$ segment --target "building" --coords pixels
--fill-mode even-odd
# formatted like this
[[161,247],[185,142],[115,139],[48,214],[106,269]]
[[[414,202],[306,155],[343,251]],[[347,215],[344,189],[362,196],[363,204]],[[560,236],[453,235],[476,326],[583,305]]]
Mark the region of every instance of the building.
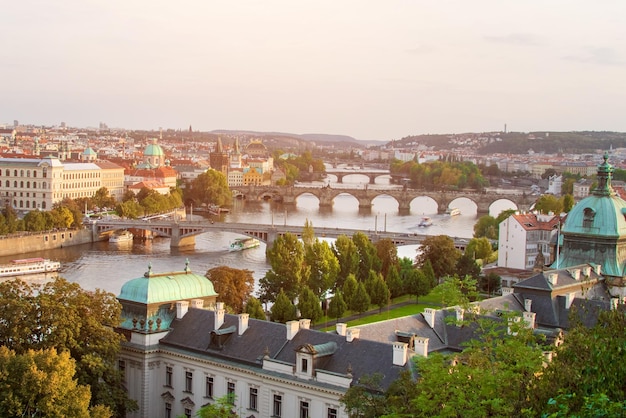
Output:
[[382,387],[386,388],[405,370],[410,370],[410,356],[415,354],[407,342],[399,341],[389,343],[360,339],[358,329],[346,329],[345,324],[338,324],[338,333],[328,333],[310,329],[310,320],[304,319],[283,324],[249,318],[247,314],[231,315],[224,312],[223,304],[216,302],[217,295],[212,284],[206,277],[192,273],[188,262],[183,271],[157,274],[148,269],[143,277],[133,279],[124,284],[118,297],[123,309],[122,313],[123,323],[118,329],[126,338],[119,357],[119,364],[124,373],[129,396],[138,402],[139,410],[128,417],[170,418],[182,415],[192,418],[200,407],[224,396],[234,396],[237,415],[248,417],[348,417],[339,402],[340,397],[363,376],[382,372]]
[[559,216],[530,213],[518,213],[510,216],[499,224],[498,267],[525,270],[531,270],[536,266],[540,268],[553,262],[552,250],[556,236],[560,217]]
[[573,184],[573,196],[575,200],[579,200],[589,196],[590,189],[591,183],[588,179],[583,178]]

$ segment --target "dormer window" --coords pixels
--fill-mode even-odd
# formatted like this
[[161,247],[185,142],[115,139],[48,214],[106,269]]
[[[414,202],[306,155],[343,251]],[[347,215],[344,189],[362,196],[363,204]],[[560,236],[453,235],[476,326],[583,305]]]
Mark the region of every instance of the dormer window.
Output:
[[591,208],[585,208],[583,212],[583,225],[581,225],[585,228],[589,228],[592,227],[596,212]]
[[301,361],[301,369],[302,373],[307,373],[308,369],[308,359],[306,358],[302,358]]

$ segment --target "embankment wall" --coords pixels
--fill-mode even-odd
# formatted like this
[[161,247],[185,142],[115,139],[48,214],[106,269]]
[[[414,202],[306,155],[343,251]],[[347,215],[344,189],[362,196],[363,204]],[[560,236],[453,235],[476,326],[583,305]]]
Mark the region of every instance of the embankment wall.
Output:
[[23,232],[0,237],[0,256],[9,256],[51,249],[61,248],[67,246],[80,245],[92,242],[92,233],[91,229],[69,229],[65,230],[61,230],[36,233]]

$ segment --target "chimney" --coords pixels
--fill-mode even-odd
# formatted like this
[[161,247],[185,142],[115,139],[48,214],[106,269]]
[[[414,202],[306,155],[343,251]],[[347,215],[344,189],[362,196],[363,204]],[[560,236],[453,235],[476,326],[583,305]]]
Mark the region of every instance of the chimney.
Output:
[[345,336],[346,334],[347,324],[345,323],[337,323],[336,326],[336,330],[337,334],[341,336]]
[[601,265],[599,264],[598,263],[595,267],[595,272],[597,275],[601,275]]
[[555,285],[557,281],[558,275],[558,273],[554,272],[550,272],[552,273],[548,273],[547,276],[548,281],[551,285]]
[[286,325],[287,337],[286,335],[287,340],[292,340],[299,330],[299,322],[297,321],[289,321],[284,325]]
[[408,350],[408,344],[403,342],[393,342],[393,366],[405,366],[407,360],[408,354],[407,356]]
[[573,292],[566,295],[565,296],[565,308],[569,310],[575,298],[575,292],[574,294]]
[[527,312],[531,312],[532,300],[530,299],[525,299],[524,301],[525,311]]
[[249,318],[249,314],[245,313],[243,313],[238,315],[238,335],[241,335],[247,330],[248,326]]
[[190,307],[192,308],[203,309],[204,300],[200,299],[192,299],[190,302]]
[[435,320],[435,316],[436,310],[432,308],[425,308],[423,312],[423,315],[427,323],[430,327],[430,328],[434,328]]
[[456,316],[457,326],[461,326],[460,322],[462,322],[463,321],[464,311],[462,308],[458,307],[455,308]]
[[429,338],[419,337],[415,337],[414,340],[414,349],[416,354],[425,357],[429,356],[428,355],[428,350]]
[[300,319],[299,322],[299,328],[302,329],[310,329],[310,324],[311,320],[309,319]]
[[347,330],[346,336],[346,340],[347,342],[351,342],[354,340],[358,339],[360,335],[360,329],[358,328],[351,328]]
[[582,270],[583,270],[583,275],[587,277],[590,277],[591,271],[591,266],[587,265],[585,266],[584,266]]
[[580,269],[572,269],[570,272],[571,275],[575,280],[579,280],[580,278]]
[[188,301],[177,301],[176,304],[176,319],[180,319],[184,317],[184,316],[187,312],[188,311],[189,303]]
[[523,319],[526,324],[527,328],[534,329],[535,327],[535,323],[536,313],[526,311],[528,312],[523,312]]
[[225,313],[224,304],[223,302],[217,302],[216,304],[215,317],[215,328],[216,330],[220,328],[223,325],[224,321],[224,317]]
[[502,287],[501,291],[503,296],[511,294],[515,293],[511,287]]

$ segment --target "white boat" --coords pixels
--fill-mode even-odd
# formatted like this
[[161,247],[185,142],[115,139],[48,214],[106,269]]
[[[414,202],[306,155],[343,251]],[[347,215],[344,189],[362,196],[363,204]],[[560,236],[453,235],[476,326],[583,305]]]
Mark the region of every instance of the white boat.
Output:
[[109,242],[115,243],[124,242],[128,242],[132,241],[134,236],[130,231],[126,230],[123,231],[119,233],[116,233],[112,234],[109,238]]
[[239,238],[230,243],[229,250],[232,251],[241,251],[247,249],[254,248],[260,246],[260,241],[255,238],[248,237],[246,238]]
[[61,266],[60,262],[42,258],[29,258],[25,259],[17,259],[13,260],[8,264],[0,265],[0,277],[5,277],[36,274],[43,273],[55,272],[59,270]]
[[446,209],[446,215],[451,216],[456,216],[461,215],[461,212],[459,208],[453,207],[455,208],[450,208]]
[[433,223],[431,218],[427,216],[423,216],[418,226],[423,227],[431,226]]

